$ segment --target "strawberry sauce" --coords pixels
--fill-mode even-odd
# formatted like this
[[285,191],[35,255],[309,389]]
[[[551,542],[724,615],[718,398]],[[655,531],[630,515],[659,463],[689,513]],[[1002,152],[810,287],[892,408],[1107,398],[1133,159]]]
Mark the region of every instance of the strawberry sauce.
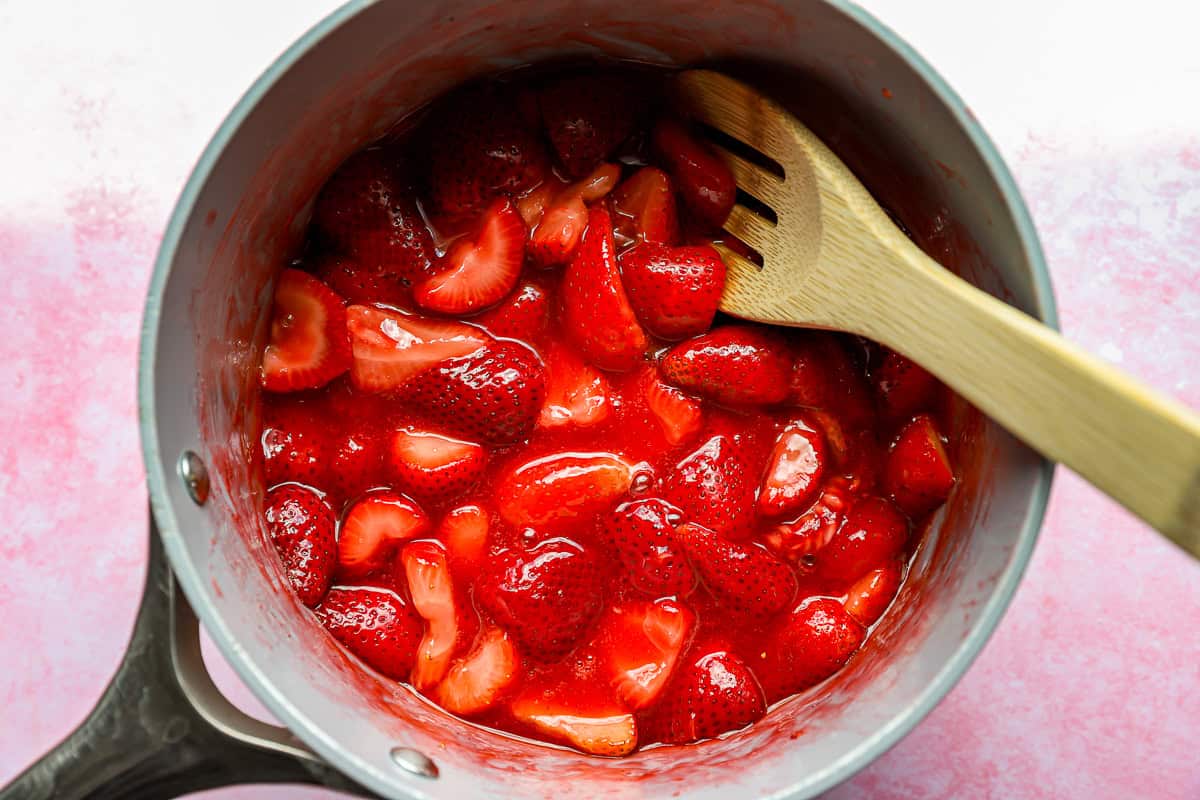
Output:
[[847,664],[899,591],[919,533],[956,485],[943,434],[948,393],[930,374],[895,352],[851,336],[746,324],[716,311],[727,271],[714,241],[738,248],[719,228],[736,200],[736,183],[719,155],[685,120],[664,116],[662,73],[597,65],[493,80],[457,90],[393,136],[347,159],[317,197],[304,253],[279,279],[262,366],[264,523],[295,592],[336,639],[368,668],[410,686],[449,712],[494,728],[607,757],[659,743],[686,744],[753,725],[769,705],[820,684]]

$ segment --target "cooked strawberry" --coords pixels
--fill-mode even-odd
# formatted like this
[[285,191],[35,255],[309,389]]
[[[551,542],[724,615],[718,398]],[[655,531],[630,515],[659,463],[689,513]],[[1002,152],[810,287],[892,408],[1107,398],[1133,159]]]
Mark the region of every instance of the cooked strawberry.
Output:
[[393,491],[380,491],[367,494],[357,501],[344,515],[339,532],[337,544],[339,574],[348,577],[360,577],[391,563],[400,543],[426,535],[431,525],[426,514],[411,498]]
[[869,388],[862,373],[851,359],[846,349],[834,334],[818,331],[805,331],[794,334],[791,344],[793,361],[787,401],[791,404],[834,411],[848,426],[857,427],[873,424],[873,405]]
[[612,201],[616,233],[619,238],[628,242],[641,242],[671,246],[677,244],[681,240],[675,196],[668,177],[665,172],[655,167],[648,166],[641,168],[617,187],[613,192]]
[[565,332],[587,359],[600,368],[617,371],[630,370],[642,357],[649,343],[630,305],[618,271],[610,216],[604,209],[594,208],[589,214],[588,227],[583,239],[565,273],[562,288],[562,321]]
[[496,337],[529,341],[537,337],[545,327],[549,308],[549,298],[545,289],[537,283],[527,282],[517,286],[500,304],[470,320]]
[[407,305],[410,295],[408,287],[390,276],[370,267],[352,257],[333,254],[323,254],[312,261],[312,272],[335,292],[349,303],[368,303],[379,302],[394,305]]
[[447,314],[468,314],[495,304],[502,300],[515,285],[525,256],[526,227],[512,203],[502,198],[493,202],[483,216],[478,233],[472,237],[462,237],[454,242],[439,264],[439,271],[414,288],[414,300],[424,308]]
[[743,728],[763,716],[766,710],[766,701],[758,680],[742,658],[720,645],[697,648],[679,668],[675,678],[654,715],[654,728],[664,742],[681,744],[711,738]]
[[438,528],[437,537],[446,547],[451,565],[457,575],[474,577],[481,568],[487,555],[490,524],[489,514],[482,506],[469,504],[451,510],[443,518]]
[[269,339],[262,356],[261,381],[264,388],[271,391],[285,392],[321,387],[350,368],[350,351],[346,333],[346,312],[343,299],[312,275],[295,269],[285,269],[280,273],[275,290]]
[[590,427],[607,420],[613,405],[610,397],[612,390],[608,381],[602,373],[582,361],[569,345],[550,341],[544,351],[547,372],[546,397],[537,423],[539,428],[551,428],[567,426],[580,427]]
[[592,203],[608,194],[616,184],[620,175],[620,167],[615,164],[602,164],[587,177],[561,190],[547,202],[531,234],[527,251],[529,259],[534,265],[544,268],[555,266],[569,262],[577,249],[588,223],[588,210],[585,203]]
[[661,495],[682,510],[686,520],[698,523],[734,539],[745,538],[751,531],[756,487],[745,460],[739,455],[734,441],[728,436],[722,434],[711,437],[677,464],[674,470],[664,478]]
[[282,560],[288,579],[301,601],[311,607],[320,602],[329,588],[335,561],[335,517],[333,511],[319,493],[297,484],[285,484],[270,491],[266,496],[264,514],[267,532]]
[[602,520],[602,530],[628,574],[630,583],[634,588],[652,597],[674,596],[685,597],[695,588],[696,577],[686,556],[675,537],[675,529],[682,521],[682,512],[663,500],[648,498],[621,504]]
[[428,540],[420,540],[407,544],[401,554],[401,562],[414,608],[426,622],[425,630],[420,642],[411,679],[413,686],[422,691],[428,691],[446,675],[461,635],[458,604],[444,548],[440,543]]
[[895,561],[869,572],[853,584],[848,591],[844,606],[848,614],[862,625],[868,627],[878,621],[896,596],[902,579],[901,562]]
[[604,198],[614,190],[621,178],[621,165],[614,163],[605,163],[598,166],[585,177],[571,185],[567,191],[578,195],[586,203],[590,204]]
[[712,228],[720,228],[725,222],[736,200],[736,181],[728,166],[707,146],[697,139],[679,122],[670,118],[662,118],[654,128],[652,134],[652,146],[674,180],[679,195],[690,212],[698,219]]
[[692,523],[685,523],[677,529],[676,537],[708,588],[721,602],[738,611],[761,618],[770,617],[790,603],[797,591],[797,579],[791,567],[757,544],[730,542],[708,528]]
[[549,176],[546,180],[530,191],[517,198],[515,203],[517,209],[528,229],[534,230],[543,217],[546,209],[561,190],[568,185],[565,181],[561,181],[553,176]]
[[778,334],[754,326],[735,324],[724,326],[675,346],[663,358],[661,366],[665,379],[671,383],[725,405],[768,405],[782,402],[788,394],[791,365],[784,342]]
[[659,423],[669,444],[678,445],[690,440],[701,429],[703,422],[703,412],[699,401],[685,394],[680,390],[663,382],[656,367],[648,366],[644,380],[645,394],[647,406]]
[[834,479],[824,488],[816,501],[795,520],[779,524],[762,534],[762,540],[772,552],[782,559],[795,563],[803,557],[817,553],[831,541],[842,523],[844,510],[847,506],[845,482],[840,479]]
[[455,321],[420,317],[368,306],[351,306],[346,310],[353,354],[350,376],[356,388],[372,392],[395,391],[419,373],[447,360],[460,358],[476,351],[488,340],[488,335],[478,328]]
[[927,415],[919,415],[911,420],[899,433],[888,455],[885,468],[884,483],[889,495],[906,513],[915,518],[923,516],[944,503],[955,483],[955,478],[942,442],[942,437],[933,419]]
[[883,498],[867,497],[856,502],[848,511],[841,526],[829,542],[817,555],[817,568],[822,576],[838,581],[850,582],[858,579],[869,571],[897,557],[904,548],[908,535],[908,522],[898,508]]
[[939,384],[937,378],[920,366],[899,353],[888,350],[880,363],[872,372],[872,378],[883,414],[888,420],[899,421],[908,418],[920,411],[931,409],[936,401]]
[[422,621],[404,600],[389,590],[371,587],[332,588],[315,611],[322,623],[339,642],[368,665],[385,676],[397,680],[407,680],[413,668],[422,631]]
[[529,550],[508,550],[493,558],[476,581],[475,598],[480,607],[511,634],[526,653],[540,660],[554,660],[568,653],[584,634],[600,608],[602,587],[598,561],[593,552],[568,539],[554,538],[544,541]]
[[768,517],[779,517],[801,511],[813,500],[819,490],[828,458],[827,448],[823,435],[799,419],[792,422],[779,434],[770,457],[758,500],[759,513]]
[[838,671],[861,645],[865,636],[864,628],[850,616],[838,601],[826,598],[807,600],[795,610],[779,620],[763,641],[761,651],[754,663],[768,701],[773,702],[816,685]]
[[329,476],[326,486],[333,502],[343,502],[356,498],[367,490],[381,486],[384,482],[382,473],[383,461],[383,449],[379,436],[372,430],[355,428],[330,442],[332,454],[329,458]]
[[538,417],[545,397],[545,369],[535,353],[526,346],[509,340],[496,340],[469,355],[444,362],[421,373],[406,384],[403,397],[414,408],[422,411],[434,426],[455,432],[473,440],[499,444],[516,442],[528,436]]
[[436,504],[446,502],[466,492],[479,480],[486,465],[487,457],[484,448],[477,444],[430,432],[411,429],[399,429],[392,435],[387,460],[390,472],[396,483],[409,493],[425,502]]
[[589,71],[556,77],[548,82],[539,93],[539,103],[545,128],[560,162],[571,177],[582,177],[607,158],[631,135],[639,123],[642,110],[640,98],[644,96],[626,75]]
[[453,664],[435,692],[435,698],[441,706],[452,713],[467,716],[479,713],[495,705],[520,676],[521,664],[520,657],[508,635],[498,628],[488,628],[482,632],[470,653]]
[[552,694],[528,690],[518,696],[509,707],[511,715],[539,733],[570,745],[592,755],[614,757],[628,755],[636,748],[638,740],[637,725],[633,714],[613,702],[603,705],[590,703],[575,697],[569,699],[557,697]]
[[544,528],[564,525],[604,511],[630,490],[636,467],[623,459],[608,453],[588,453],[570,452],[546,456],[523,463],[500,478],[494,493],[501,517],[513,526]]
[[261,442],[264,462],[264,484],[268,488],[284,482],[297,482],[320,488],[328,484],[328,447],[321,419],[317,416],[314,406],[301,402],[285,402],[270,403],[265,407]]
[[435,110],[429,129],[436,132],[430,148],[428,181],[434,208],[447,215],[460,215],[480,210],[491,200],[500,195],[517,195],[537,185],[548,174],[548,162],[541,141],[516,111],[514,98],[510,92],[492,87],[481,87],[461,93],[451,104]]
[[689,643],[695,623],[695,615],[685,606],[671,599],[661,599],[654,602],[628,601],[610,608],[599,618],[596,635],[589,647],[589,654],[594,652],[603,674],[607,675],[619,699],[629,708],[636,711],[652,704],[664,690],[672,676],[680,656]]
[[682,339],[703,333],[711,327],[724,288],[726,268],[717,252],[710,246],[673,247],[653,244],[641,244],[624,252],[619,260],[623,282],[631,305],[641,322],[651,334],[670,340]]

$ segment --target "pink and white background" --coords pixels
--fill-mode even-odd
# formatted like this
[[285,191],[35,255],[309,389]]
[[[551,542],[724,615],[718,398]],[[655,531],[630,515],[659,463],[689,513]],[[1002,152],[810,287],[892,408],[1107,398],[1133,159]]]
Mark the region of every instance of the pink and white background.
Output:
[[[199,153],[229,108],[264,67],[336,2],[212,0],[198,6],[142,0],[60,5],[0,0],[0,437],[0,716],[0,785],[64,736],[91,708],[122,654],[141,590],[145,555],[146,499],[136,428],[135,373],[140,315],[153,257],[172,204]],[[1130,7],[1075,0],[1014,0],[990,4],[874,0],[864,4],[911,42],[951,81],[998,143],[1029,202],[1047,253],[1065,332],[1071,339],[1200,409],[1200,52],[1194,40],[1200,13],[1177,0],[1144,0]],[[1200,798],[1200,567],[1065,470],[1059,471],[1040,544],[1011,609],[970,673],[905,741],[828,797],[840,800],[920,798]],[[259,787],[211,791],[210,800],[334,797],[314,789]],[[225,666],[214,663],[219,681],[240,703],[255,705]]]

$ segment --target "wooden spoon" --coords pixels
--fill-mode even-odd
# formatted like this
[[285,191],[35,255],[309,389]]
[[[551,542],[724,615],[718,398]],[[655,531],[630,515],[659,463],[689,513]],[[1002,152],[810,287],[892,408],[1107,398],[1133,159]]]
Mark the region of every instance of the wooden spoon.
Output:
[[729,272],[720,309],[735,316],[767,323],[851,331],[880,342],[912,358],[1037,451],[1068,466],[1195,557],[1200,557],[1200,418],[1183,405],[1144,386],[1072,344],[1051,329],[950,273],[920,250],[894,224],[852,173],[814,134],[775,102],[725,74],[693,69],[676,76],[676,97],[683,112],[782,165],[783,178],[713,141],[714,148],[731,167],[740,189],[771,210],[761,214],[742,204],[735,206],[724,229],[762,254],[762,268],[725,247],[720,247]]

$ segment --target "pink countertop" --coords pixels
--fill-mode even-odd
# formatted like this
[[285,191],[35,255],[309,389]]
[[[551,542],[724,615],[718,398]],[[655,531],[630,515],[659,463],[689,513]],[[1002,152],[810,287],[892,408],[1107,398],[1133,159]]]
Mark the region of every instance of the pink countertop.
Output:
[[[0,5],[0,98],[6,111],[0,156],[0,361],[7,376],[0,397],[0,516],[8,530],[0,544],[0,784],[70,731],[99,696],[124,648],[141,587],[145,554],[146,497],[135,422],[136,349],[144,290],[169,209],[193,162],[228,108],[274,56],[335,3],[325,0],[258,3],[212,0],[201,7],[130,0],[118,4]],[[1200,408],[1200,104],[1195,102],[1200,56],[1192,40],[1200,15],[1169,0],[1141,0],[1135,14],[1079,0],[1015,0],[991,6],[880,0],[864,3],[913,43],[950,79],[997,141],[1029,201],[1046,248],[1066,333],[1085,347]],[[888,754],[830,796],[841,800],[911,798],[1200,798],[1200,568],[1066,471],[1059,471],[1040,544],[1011,609],[972,670],[925,722]],[[215,800],[333,797],[316,789],[238,788],[208,793]],[[219,663],[218,679],[238,701],[254,704]]]

